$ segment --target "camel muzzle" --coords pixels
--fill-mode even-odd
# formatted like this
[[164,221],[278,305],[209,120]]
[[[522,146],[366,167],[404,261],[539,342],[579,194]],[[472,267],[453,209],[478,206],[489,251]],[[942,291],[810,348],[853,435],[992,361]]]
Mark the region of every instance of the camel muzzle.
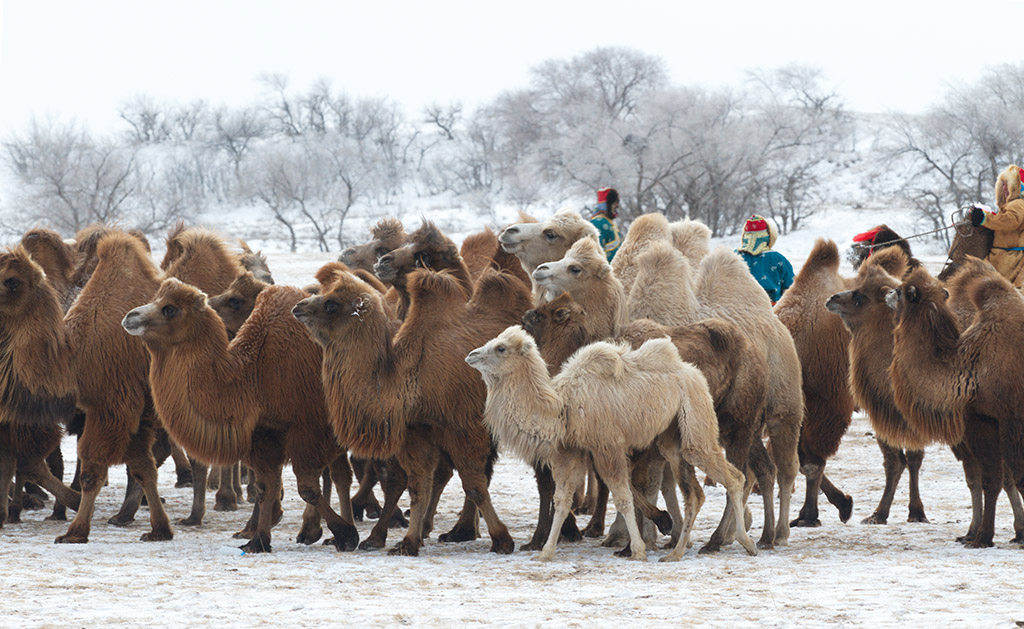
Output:
[[547,264],[542,264],[536,268],[532,275],[533,279],[538,282],[541,282],[550,278],[553,276],[553,272]]
[[141,336],[145,330],[145,327],[142,315],[137,310],[133,310],[127,313],[122,321],[122,326],[130,335],[137,336]]
[[471,351],[466,357],[465,362],[474,368],[482,361],[482,357],[479,349]]
[[890,289],[886,295],[885,301],[887,306],[892,310],[896,310],[899,302],[899,294],[898,289]]

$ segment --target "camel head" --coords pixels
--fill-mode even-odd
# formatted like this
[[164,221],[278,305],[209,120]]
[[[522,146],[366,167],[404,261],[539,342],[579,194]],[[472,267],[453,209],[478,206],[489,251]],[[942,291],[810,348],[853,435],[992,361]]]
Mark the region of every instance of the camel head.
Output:
[[887,295],[901,284],[899,278],[907,267],[907,257],[900,248],[888,248],[868,258],[858,271],[857,284],[853,289],[832,295],[825,304],[826,309],[840,317],[848,329],[852,331],[876,321],[892,321],[892,313],[887,303]]
[[322,293],[299,301],[292,309],[293,316],[306,326],[315,340],[323,346],[328,345],[351,328],[360,324],[365,316],[373,312],[383,316],[384,308],[379,293],[370,286],[349,272],[342,272],[334,283],[324,288]]
[[21,239],[21,244],[36,263],[42,267],[48,276],[60,276],[69,278],[75,263],[75,246],[64,241],[59,234],[51,230],[39,228],[26,232]]
[[122,327],[131,335],[141,337],[146,344],[174,345],[196,337],[201,320],[208,316],[216,316],[207,306],[207,297],[202,291],[175,278],[168,278],[162,282],[154,298],[150,303],[136,308],[127,313],[122,321]]
[[21,245],[0,254],[0,316],[6,317],[17,316],[25,312],[32,307],[35,296],[39,290],[52,290],[46,280],[42,267],[32,260],[27,250]]
[[270,272],[266,256],[261,251],[253,252],[244,240],[239,240],[242,252],[239,258],[239,264],[242,268],[251,273],[256,280],[268,285],[273,285],[274,281]]
[[248,271],[241,271],[226,292],[208,299],[208,304],[218,315],[224,323],[229,334],[233,335],[239,330],[254,309],[256,298],[268,285],[254,277],[253,273]]
[[572,292],[581,285],[593,280],[600,280],[612,272],[611,266],[607,263],[605,255],[597,241],[586,238],[574,242],[563,258],[554,262],[547,262],[537,267],[532,276],[537,285],[545,290],[549,300],[564,292]]
[[568,208],[561,210],[544,222],[518,223],[506,227],[497,237],[505,251],[518,257],[526,271],[530,273],[543,263],[560,260],[576,241],[586,238],[592,239],[595,243],[599,242],[597,229],[576,211]]
[[446,236],[431,222],[427,221],[418,230],[407,237],[405,244],[379,257],[374,267],[375,274],[384,282],[403,282],[408,274],[416,268],[423,268],[435,270],[454,269],[463,263],[458,248],[452,240]]
[[586,330],[584,324],[586,314],[583,308],[566,291],[554,299],[526,312],[522,319],[522,328],[532,336],[539,345],[546,347],[555,341],[570,345],[574,350],[586,343]]
[[493,381],[510,373],[523,363],[529,360],[542,361],[533,338],[520,326],[514,325],[509,327],[496,337],[482,346],[470,352],[465,359],[466,363],[479,371],[489,381]]
[[384,255],[402,246],[405,242],[407,237],[402,224],[398,219],[388,217],[380,220],[371,228],[372,241],[364,244],[347,248],[339,256],[338,261],[353,269],[362,269],[373,273],[375,263]]

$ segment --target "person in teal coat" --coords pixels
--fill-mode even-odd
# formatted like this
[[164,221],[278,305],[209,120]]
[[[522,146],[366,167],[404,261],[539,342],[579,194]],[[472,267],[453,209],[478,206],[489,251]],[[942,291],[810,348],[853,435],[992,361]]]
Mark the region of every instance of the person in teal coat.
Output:
[[794,272],[790,263],[781,253],[771,250],[777,239],[777,233],[773,225],[762,216],[753,215],[745,222],[742,238],[742,245],[737,251],[747,264],[752,275],[767,293],[773,305],[778,301],[794,281]]
[[622,243],[619,231],[613,220],[618,216],[619,196],[615,189],[606,186],[597,191],[598,202],[588,219],[598,229],[600,241],[608,261],[611,262],[617,250]]

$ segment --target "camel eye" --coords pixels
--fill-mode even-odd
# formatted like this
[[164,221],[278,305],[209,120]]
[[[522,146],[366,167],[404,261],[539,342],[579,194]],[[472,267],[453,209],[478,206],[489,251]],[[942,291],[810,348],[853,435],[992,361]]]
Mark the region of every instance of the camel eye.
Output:
[[865,301],[865,296],[858,291],[853,291],[852,297],[854,305],[859,307],[863,305]]
[[570,265],[568,269],[571,274],[575,276],[577,276],[581,274],[582,270],[582,268],[578,266],[574,265]]
[[547,240],[552,241],[554,240],[558,237],[557,233],[552,230],[546,230],[542,233]]
[[338,311],[341,307],[339,303],[333,300],[328,300],[324,302],[324,311],[329,314],[332,314]]
[[236,297],[232,297],[228,299],[228,304],[231,309],[237,310],[241,308],[242,304],[242,300]]
[[432,259],[431,255],[427,252],[422,252],[416,255],[416,266],[420,268],[427,268],[430,266]]
[[20,279],[13,277],[4,280],[4,286],[9,290],[13,292],[17,290],[21,286],[22,282]]
[[171,305],[167,305],[162,308],[161,312],[163,316],[167,319],[172,319],[178,314],[178,310],[175,306]]
[[383,247],[379,247],[375,249],[374,254],[376,259],[379,259],[385,255],[390,251]]
[[495,350],[498,354],[502,354],[506,352],[506,347],[502,345],[498,345],[500,346],[496,346]]

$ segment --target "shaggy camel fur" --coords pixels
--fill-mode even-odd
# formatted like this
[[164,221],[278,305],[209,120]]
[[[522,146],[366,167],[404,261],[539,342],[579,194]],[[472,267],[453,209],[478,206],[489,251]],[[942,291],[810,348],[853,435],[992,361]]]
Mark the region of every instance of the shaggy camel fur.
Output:
[[73,376],[67,357],[69,345],[56,292],[44,276],[43,269],[33,261],[26,250],[19,246],[0,255],[0,529],[8,518],[8,496],[15,476],[18,480],[10,521],[17,521],[22,501],[18,498],[23,480],[37,483],[54,495],[61,504],[77,509],[81,497],[55,477],[45,463],[47,457],[60,446],[63,425],[69,421],[74,412],[75,389]]
[[800,360],[805,406],[798,449],[801,470],[806,480],[805,502],[792,526],[820,526],[817,495],[823,490],[830,502],[838,508],[840,522],[847,522],[852,514],[853,502],[851,497],[833,486],[824,473],[827,460],[835,455],[852,419],[854,404],[849,385],[849,353],[850,335],[841,318],[824,307],[826,301],[834,294],[850,287],[852,281],[839,276],[840,253],[834,241],[819,238],[791,286],[775,306],[775,314],[790,331]]
[[244,240],[240,240],[241,253],[238,260],[239,266],[252,273],[255,279],[265,284],[272,285],[274,281],[268,265],[267,258],[261,251],[253,252],[249,246]]
[[797,448],[803,412],[803,398],[801,368],[793,340],[788,330],[774,314],[767,296],[738,255],[721,246],[703,258],[695,274],[691,270],[688,257],[665,243],[654,243],[638,259],[638,273],[629,297],[629,311],[637,313],[649,311],[658,313],[666,325],[681,325],[709,318],[719,318],[736,324],[747,336],[756,350],[771,365],[766,391],[765,430],[771,442],[771,454],[777,469],[779,492],[779,517],[776,521],[771,487],[760,487],[765,504],[765,524],[759,544],[760,548],[770,548],[775,543],[784,544],[788,541],[790,495],[799,466]]
[[54,231],[40,228],[27,231],[21,239],[21,244],[36,263],[43,269],[46,279],[57,292],[59,301],[65,313],[78,293],[74,285],[73,275],[77,260],[77,252],[75,247],[64,240]]
[[358,542],[349,505],[344,517],[334,512],[321,492],[319,482],[321,470],[335,462],[331,474],[340,487],[344,514],[351,476],[344,453],[338,447],[329,428],[319,372],[321,353],[303,328],[291,315],[291,308],[306,296],[296,288],[270,285],[260,293],[253,312],[230,345],[223,324],[200,291],[173,278],[164,281],[152,302],[128,312],[123,321],[124,330],[142,340],[151,355],[149,375],[155,407],[170,435],[197,459],[216,464],[231,464],[240,459],[257,473],[257,523],[252,540],[241,547],[248,552],[269,552],[274,513],[273,504],[280,498],[282,466],[291,459],[301,497],[319,512],[319,516],[305,519],[298,541],[308,544],[320,538],[319,517],[324,516],[338,550],[353,550]]
[[[742,503],[743,475],[724,459],[719,445],[714,409],[706,381],[696,368],[681,361],[674,346],[666,339],[653,339],[636,350],[603,342],[588,345],[571,357],[557,376],[551,378],[532,338],[519,326],[512,326],[494,339],[468,354],[466,362],[481,372],[488,389],[485,420],[502,444],[529,463],[546,462],[552,469],[556,482],[555,519],[547,543],[537,559],[550,560],[554,554],[561,526],[570,509],[572,496],[585,470],[585,456],[590,453],[596,469],[612,491],[618,510],[624,515],[630,535],[632,559],[646,559],[646,549],[636,521],[629,477],[629,452],[657,443],[679,478],[683,477],[682,465],[693,461],[726,487],[731,501]],[[678,560],[684,554],[699,505],[688,500],[683,534],[666,560]],[[742,509],[736,509],[735,535],[750,555],[758,552],[744,529]]]
[[697,221],[686,220],[669,223],[666,217],[658,212],[638,216],[630,226],[622,245],[617,252],[611,264],[615,274],[626,288],[627,294],[635,279],[637,272],[637,259],[653,242],[667,242],[686,255],[691,265],[699,265],[700,261],[709,251],[708,242],[711,236],[711,230],[705,225]]
[[[624,330],[621,339],[629,342],[634,349],[648,339],[669,337],[683,360],[698,367],[706,378],[715,404],[721,442],[725,446],[727,459],[740,470],[746,467],[749,453],[753,455],[750,460],[759,482],[771,486],[774,482],[774,469],[758,436],[762,429],[767,363],[750,348],[750,343],[736,326],[721,320],[710,319],[687,325],[670,328],[649,320],[632,321]],[[535,339],[548,366],[559,365],[575,351],[589,342],[585,330],[586,313],[567,293],[530,311],[523,317],[523,326]],[[701,552],[713,552],[732,539],[730,514],[726,512],[718,529]],[[686,493],[695,495],[698,502],[703,503],[703,491],[697,482],[687,485]],[[660,515],[640,500],[641,511],[657,523]],[[673,541],[679,538],[682,522],[673,510]],[[658,475],[658,470],[637,473],[643,478],[643,474]],[[645,485],[639,488],[646,494],[651,488]]]
[[460,248],[460,254],[465,262],[474,280],[480,277],[487,268],[509,273],[520,279],[526,285],[530,286],[530,279],[517,258],[503,249],[500,244],[497,237],[490,228],[485,227],[482,231],[470,235],[465,238]]
[[[522,222],[507,226],[497,237],[503,249],[518,258],[525,272],[532,277],[533,273],[541,264],[562,259],[571,246],[580,239],[587,238],[599,243],[598,230],[575,209],[565,208],[557,212],[550,218],[542,222]],[[539,288],[534,283],[534,296],[539,294]]]
[[575,242],[560,260],[539,265],[533,272],[534,282],[543,290],[543,297],[536,303],[544,303],[554,299],[564,292],[568,292],[579,305],[590,315],[587,319],[587,334],[589,339],[600,340],[618,336],[629,320],[626,304],[626,296],[621,282],[616,278],[599,245],[593,239],[585,238]]
[[993,545],[995,506],[1004,475],[1004,462],[1019,490],[1024,486],[1024,431],[1017,410],[1024,401],[1024,389],[1009,366],[1016,365],[1024,337],[1018,323],[1024,314],[1024,297],[989,265],[974,258],[967,258],[964,265],[980,276],[970,286],[970,296],[978,312],[971,324],[963,333],[946,301],[946,290],[922,268],[910,273],[899,288],[889,293],[887,300],[896,311],[893,360],[891,370],[896,403],[910,424],[925,438],[956,445],[963,440],[980,469],[983,505],[981,524],[974,535],[962,538],[969,547],[988,547]]
[[402,246],[406,240],[406,235],[402,222],[395,218],[387,217],[379,220],[371,229],[371,241],[362,245],[350,247],[344,250],[337,260],[353,270],[361,269],[369,272],[373,272],[375,264],[380,257]]
[[324,346],[323,376],[330,417],[339,441],[357,455],[384,460],[396,456],[407,475],[412,508],[407,536],[390,552],[398,554],[418,555],[422,541],[437,462],[444,455],[459,472],[465,493],[482,512],[492,539],[492,552],[509,553],[515,548],[511,536],[493,509],[488,489],[488,478],[495,454],[489,434],[481,421],[486,394],[483,384],[462,360],[467,352],[518,320],[529,307],[530,297],[522,283],[507,274],[485,272],[468,304],[463,282],[447,271],[418,270],[409,275],[410,311],[393,340],[381,297],[365,283],[346,273],[324,294],[301,301],[294,309],[295,316],[309,327],[317,341]]
[[229,340],[234,338],[238,331],[249,317],[253,310],[259,294],[270,285],[255,278],[251,271],[242,271],[236,277],[227,290],[207,300],[208,305],[215,311],[224,324]]

